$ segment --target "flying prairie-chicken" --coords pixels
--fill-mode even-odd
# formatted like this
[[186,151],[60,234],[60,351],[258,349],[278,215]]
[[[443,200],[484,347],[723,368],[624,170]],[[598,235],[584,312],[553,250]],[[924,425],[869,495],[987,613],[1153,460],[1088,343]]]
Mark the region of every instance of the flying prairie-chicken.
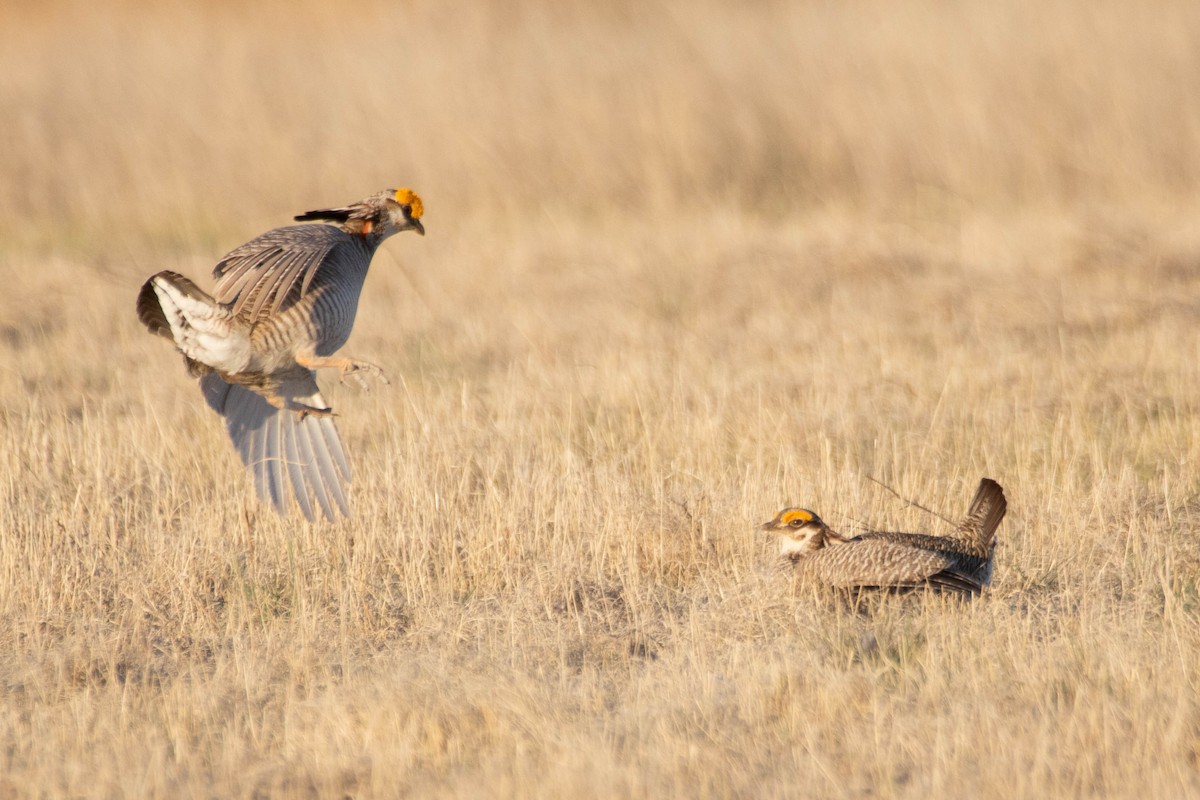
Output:
[[212,273],[217,282],[211,296],[185,277],[170,271],[159,272],[144,283],[136,300],[138,318],[151,332],[170,339],[183,355],[190,374],[199,378],[207,403],[225,419],[227,430],[241,458],[252,473],[257,492],[282,514],[287,513],[290,493],[307,519],[314,518],[313,498],[329,520],[350,513],[344,485],[350,482],[350,468],[331,412],[319,392],[315,369],[337,368],[342,380],[372,375],[386,382],[383,371],[367,362],[332,356],[350,336],[363,283],[376,248],[391,235],[411,229],[424,236],[422,200],[408,189],[386,190],[344,207],[309,211],[294,218],[323,224],[286,226],[269,231],[224,255]]
[[978,594],[991,580],[997,528],[1006,513],[1006,501],[1002,488],[994,480],[983,478],[965,518],[949,536],[942,536],[898,532],[870,531],[846,538],[833,531],[814,513],[806,509],[787,508],[761,526],[762,530],[778,534],[781,554],[793,563],[799,580],[839,589],[902,589],[926,586],[935,590],[971,595]]

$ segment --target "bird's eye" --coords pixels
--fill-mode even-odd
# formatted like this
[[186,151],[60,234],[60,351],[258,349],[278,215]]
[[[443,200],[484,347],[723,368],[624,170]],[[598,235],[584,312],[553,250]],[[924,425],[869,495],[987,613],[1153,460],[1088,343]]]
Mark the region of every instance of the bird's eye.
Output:
[[412,210],[411,205],[407,204],[402,204],[401,208],[403,212],[406,217],[410,217]]
[[805,523],[805,521],[801,519],[794,519],[788,524],[794,528],[798,528],[802,527]]

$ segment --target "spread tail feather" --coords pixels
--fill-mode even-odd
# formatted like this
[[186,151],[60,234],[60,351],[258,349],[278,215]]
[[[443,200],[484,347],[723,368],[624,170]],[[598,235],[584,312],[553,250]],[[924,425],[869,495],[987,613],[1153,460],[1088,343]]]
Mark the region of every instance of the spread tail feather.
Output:
[[996,530],[1006,514],[1007,504],[1002,487],[991,478],[983,478],[975,495],[965,518],[956,531],[955,538],[969,538],[990,549],[996,546]]
[[[144,283],[138,295],[136,306],[139,319],[151,333],[170,339],[185,357],[194,374],[202,373],[206,367],[233,375],[244,370],[251,359],[248,329],[235,318],[230,310],[218,303],[186,277],[170,271],[162,271],[153,276]],[[195,361],[203,367],[192,367]]]
[[[334,522],[339,514],[349,516],[346,488],[350,481],[350,468],[332,416],[312,414],[302,416],[295,411],[276,408],[259,395],[245,387],[228,383],[215,373],[201,378],[201,387],[209,406],[224,418],[228,433],[243,462],[251,472],[258,496],[272,504],[278,513],[287,515],[292,497],[307,520],[314,519],[314,501],[326,518]],[[289,381],[281,388],[287,398],[314,408],[324,408],[325,404],[316,387],[315,379],[310,372],[306,380]]]

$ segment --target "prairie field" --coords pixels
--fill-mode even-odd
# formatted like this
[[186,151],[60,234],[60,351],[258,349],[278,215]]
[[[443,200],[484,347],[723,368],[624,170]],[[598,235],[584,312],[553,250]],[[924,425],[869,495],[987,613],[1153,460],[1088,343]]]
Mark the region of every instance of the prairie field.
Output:
[[[41,797],[1200,797],[1200,5],[1193,2],[775,2],[520,0],[505,3],[115,2],[0,5],[0,798]],[[298,214],[402,185],[421,192],[428,236],[395,236],[376,255],[346,352],[382,364],[392,381],[365,392],[321,376],[354,466],[350,520],[307,522],[266,507],[175,351],[138,325],[133,299],[147,275],[172,268],[206,287],[221,254]],[[836,529],[950,530],[984,475],[1001,482],[1009,498],[991,587],[970,604],[925,595],[880,598],[857,610],[795,585],[757,525],[788,504],[812,508]]]

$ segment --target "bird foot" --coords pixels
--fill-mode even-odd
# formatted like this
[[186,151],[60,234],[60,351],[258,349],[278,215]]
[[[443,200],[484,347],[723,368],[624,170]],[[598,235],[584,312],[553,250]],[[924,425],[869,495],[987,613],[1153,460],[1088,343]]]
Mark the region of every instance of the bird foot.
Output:
[[318,408],[298,403],[289,403],[289,409],[295,412],[298,420],[304,420],[307,416],[322,417],[331,417],[336,416],[331,408]]
[[352,378],[359,388],[365,391],[369,391],[369,385],[366,379],[368,375],[377,379],[387,386],[390,382],[382,369],[376,365],[365,361],[348,360],[342,367],[340,371],[340,377],[343,384],[348,384],[347,378]]

